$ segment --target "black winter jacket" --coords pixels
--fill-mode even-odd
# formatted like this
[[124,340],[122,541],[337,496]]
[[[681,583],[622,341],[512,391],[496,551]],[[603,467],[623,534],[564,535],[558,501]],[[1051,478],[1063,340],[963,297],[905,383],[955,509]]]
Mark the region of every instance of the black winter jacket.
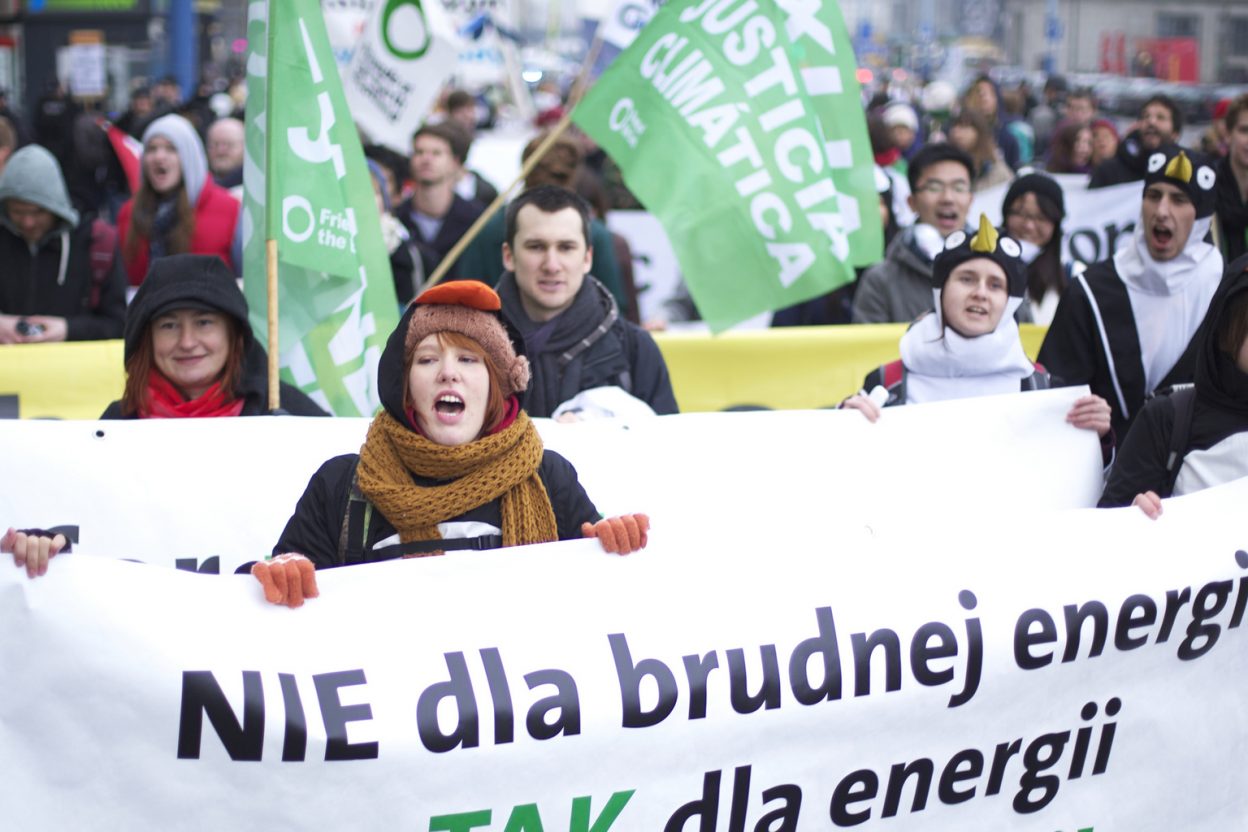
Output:
[[[292,553],[304,554],[319,568],[345,565],[344,554],[349,502],[359,457],[355,453],[332,458],[323,464],[313,476],[273,550],[273,554]],[[555,452],[546,450],[538,473],[547,491],[555,515],[560,540],[580,539],[582,522],[597,522],[601,516],[579,483],[575,469],[567,460]],[[363,563],[395,557],[373,552],[378,543],[397,543],[397,529],[380,511],[370,512],[366,531],[361,525],[355,545],[363,550]],[[501,528],[501,499],[496,499],[454,518],[451,522],[478,522]],[[435,480],[413,476],[413,482],[426,487],[438,484]]]
[[[357,531],[354,523],[348,522],[348,507],[354,490],[363,501],[354,482],[359,455],[349,454],[330,459],[314,474],[273,550],[275,554],[296,553],[305,555],[320,568],[342,565],[348,561],[339,556],[352,548],[361,549],[364,561],[394,557],[386,554],[375,555],[372,548],[380,542],[397,543],[396,529],[377,509],[356,516],[370,518],[363,546],[358,539],[350,539]],[[559,539],[580,539],[582,522],[596,522],[602,518],[580,484],[573,465],[553,451],[545,451],[538,472],[549,498],[555,515]],[[409,307],[387,342],[378,366],[378,382],[383,405],[388,413],[402,424],[408,424],[404,403],[405,377],[405,337],[416,305]],[[447,522],[477,521],[501,529],[501,498],[479,506]],[[436,486],[439,482],[412,472],[413,482],[424,487]],[[483,548],[497,548],[500,540]]]
[[[88,220],[69,230],[62,224],[33,248],[5,223],[0,223],[0,313],[19,316],[38,315],[64,317],[67,322],[67,340],[107,340],[121,337],[124,323],[126,279],[114,253],[112,265],[102,272],[103,279],[94,286],[91,258],[92,223]],[[63,248],[68,245],[68,258],[63,256]]]
[[532,366],[532,380],[524,401],[525,410],[533,417],[549,417],[558,406],[585,390],[603,386],[617,386],[651,406],[660,415],[678,413],[678,407],[663,356],[649,333],[620,316],[616,303],[608,288],[588,274],[571,307],[549,322],[540,323],[530,320],[524,311],[514,273],[506,272],[497,286],[503,312],[524,337],[526,354]]
[[[1099,503],[1102,508],[1129,505],[1137,494],[1152,491],[1163,497],[1172,496],[1172,485],[1188,455],[1206,451],[1213,455],[1236,454],[1234,446],[1222,445],[1229,438],[1248,431],[1248,376],[1218,346],[1218,335],[1232,301],[1248,293],[1248,257],[1242,257],[1228,269],[1226,280],[1210,305],[1210,310],[1192,342],[1198,346],[1195,364],[1195,393],[1186,439],[1172,471],[1168,466],[1176,420],[1176,395],[1157,396],[1146,404],[1125,438]],[[1248,458],[1237,457],[1241,475],[1248,475]]]

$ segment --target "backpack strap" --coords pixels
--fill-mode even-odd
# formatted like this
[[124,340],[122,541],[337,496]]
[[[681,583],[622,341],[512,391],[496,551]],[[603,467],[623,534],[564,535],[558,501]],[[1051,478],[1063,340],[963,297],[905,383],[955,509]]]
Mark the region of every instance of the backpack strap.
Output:
[[89,256],[91,280],[90,289],[90,308],[94,310],[99,307],[102,293],[114,263],[118,235],[115,227],[103,219],[97,218],[92,221]]
[[340,531],[337,552],[337,562],[341,565],[359,564],[365,561],[364,554],[374,507],[363,495],[358,483],[358,460],[352,470],[350,491]]
[[1166,461],[1167,484],[1165,496],[1171,496],[1186,453],[1196,398],[1194,384],[1174,385],[1171,390],[1170,399],[1174,408],[1175,420],[1172,428],[1170,446]]
[[470,550],[482,551],[502,548],[502,535],[482,535],[478,537],[425,540],[391,545],[372,550],[373,560],[384,560],[413,555],[426,555],[440,552]]
[[880,374],[883,381],[883,386],[891,391],[896,385],[902,381],[904,372],[903,362],[899,359],[892,362],[880,366]]

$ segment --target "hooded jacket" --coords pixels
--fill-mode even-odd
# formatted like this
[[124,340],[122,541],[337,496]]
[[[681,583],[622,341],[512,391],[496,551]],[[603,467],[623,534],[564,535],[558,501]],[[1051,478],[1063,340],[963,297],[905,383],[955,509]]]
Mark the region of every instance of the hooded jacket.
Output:
[[[153,318],[166,312],[182,308],[211,309],[229,316],[242,333],[245,352],[240,382],[234,396],[243,399],[242,417],[268,414],[268,354],[256,340],[249,322],[246,301],[234,278],[223,265],[208,257],[196,255],[172,255],[155,262],[148,279],[136,294],[127,312],[125,324],[125,358],[128,363],[143,338],[150,337],[150,324]],[[281,407],[286,414],[306,416],[329,415],[304,393],[284,382],[280,384]],[[102,415],[102,419],[138,418],[137,414],[123,415],[121,400],[112,402]]]
[[[188,253],[218,255],[237,275],[238,267],[233,258],[233,244],[241,205],[228,191],[213,182],[209,173],[206,154],[201,140],[187,121],[178,115],[167,115],[153,121],[144,132],[144,145],[157,136],[168,139],[177,151],[188,201],[194,212],[194,222]],[[130,285],[137,286],[145,280],[150,264],[150,240],[143,238],[133,258],[125,261],[125,266]],[[134,200],[130,199],[122,205],[118,215],[118,246],[123,251],[132,225]]]
[[1214,299],[1193,343],[1196,347],[1194,378],[1195,392],[1187,434],[1176,479],[1166,467],[1172,449],[1179,397],[1175,394],[1154,397],[1143,408],[1124,441],[1099,503],[1100,507],[1128,506],[1136,495],[1150,490],[1162,497],[1180,495],[1248,474],[1248,375],[1219,347],[1219,334],[1226,323],[1230,304],[1248,294],[1248,257],[1242,257],[1228,267],[1226,279]]
[[[353,564],[349,551],[360,549],[362,563],[395,557],[380,550],[399,542],[397,528],[378,510],[373,510],[359,491],[356,476],[359,454],[347,454],[328,459],[314,474],[274,548],[273,554],[298,553],[307,556],[318,569]],[[560,540],[581,539],[581,523],[599,521],[601,516],[578,481],[574,467],[561,455],[546,449],[538,471],[554,512]],[[411,305],[388,340],[378,366],[378,382],[383,408],[402,425],[410,425],[404,404],[407,331],[416,307]],[[439,529],[443,539],[484,535],[486,540],[502,527],[501,497],[464,513]],[[437,485],[439,481],[413,473],[412,481],[426,487]],[[498,548],[501,538],[491,546],[485,543],[481,548]]]
[[855,295],[852,319],[854,323],[909,323],[933,308],[931,288],[932,260],[919,246],[913,225],[896,236],[886,251],[884,259],[866,270],[859,280]]
[[582,391],[604,386],[616,386],[646,403],[659,415],[678,413],[678,407],[663,356],[649,333],[622,317],[612,294],[600,281],[588,274],[569,308],[548,322],[534,322],[526,315],[514,273],[506,272],[498,284],[503,313],[520,332],[532,367],[532,380],[524,405],[531,417],[550,417],[559,405],[573,398]]
[[[11,315],[41,315],[63,317],[67,320],[67,340],[100,340],[120,337],[125,314],[125,281],[114,253],[111,263],[95,269],[92,263],[93,223],[81,222],[69,199],[58,162],[47,149],[32,144],[13,154],[0,177],[0,220],[0,313]],[[8,217],[7,201],[11,199],[31,203],[51,212],[57,218],[54,227],[39,241],[29,244]]]
[[1225,261],[1229,262],[1248,252],[1248,202],[1244,199],[1228,157],[1217,161],[1216,211],[1220,227],[1222,249]]

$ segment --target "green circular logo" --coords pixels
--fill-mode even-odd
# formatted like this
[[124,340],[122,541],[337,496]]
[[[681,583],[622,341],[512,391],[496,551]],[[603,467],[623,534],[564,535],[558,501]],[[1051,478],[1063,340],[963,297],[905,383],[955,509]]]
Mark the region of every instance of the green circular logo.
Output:
[[394,57],[404,60],[415,60],[421,58],[428,50],[431,44],[428,24],[420,0],[388,0],[381,19],[381,33],[384,44]]

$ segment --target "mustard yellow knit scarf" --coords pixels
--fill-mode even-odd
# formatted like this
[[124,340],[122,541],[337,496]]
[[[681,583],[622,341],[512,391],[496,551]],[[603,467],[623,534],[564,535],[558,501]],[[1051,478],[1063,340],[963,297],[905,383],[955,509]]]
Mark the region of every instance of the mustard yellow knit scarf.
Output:
[[[500,497],[504,547],[558,540],[557,526],[550,500],[538,473],[544,447],[533,423],[522,410],[506,429],[459,446],[444,446],[434,442],[399,423],[384,410],[372,422],[360,454],[358,480],[361,491],[398,530],[402,542],[440,539],[437,525]],[[412,473],[445,482],[432,486],[422,486],[412,481]]]

